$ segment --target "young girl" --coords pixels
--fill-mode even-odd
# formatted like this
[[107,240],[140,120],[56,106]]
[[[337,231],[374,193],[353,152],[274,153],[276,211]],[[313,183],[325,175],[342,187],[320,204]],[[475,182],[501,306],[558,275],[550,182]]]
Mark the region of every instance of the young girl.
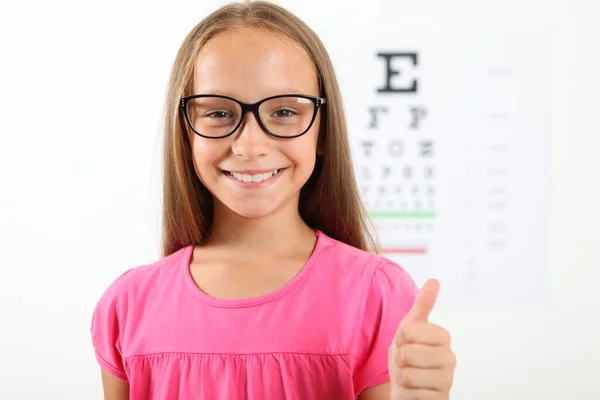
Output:
[[404,269],[379,254],[355,182],[341,99],[332,64],[318,36],[299,19],[278,6],[263,2],[225,5],[196,26],[185,39],[177,55],[170,79],[166,107],[164,163],[163,257],[154,263],[129,269],[110,285],[95,308],[91,328],[96,357],[102,368],[105,399],[386,399],[448,399],[455,363],[447,330],[427,322],[440,286],[431,279],[420,292]]

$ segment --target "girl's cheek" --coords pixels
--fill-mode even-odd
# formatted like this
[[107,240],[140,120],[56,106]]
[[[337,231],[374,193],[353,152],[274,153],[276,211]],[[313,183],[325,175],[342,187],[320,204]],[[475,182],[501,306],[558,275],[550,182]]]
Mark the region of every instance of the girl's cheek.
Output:
[[205,140],[196,140],[194,143],[193,150],[194,154],[198,159],[198,161],[202,160],[205,163],[211,160],[217,159],[227,152],[227,143],[217,143],[213,141],[213,143],[209,142]]

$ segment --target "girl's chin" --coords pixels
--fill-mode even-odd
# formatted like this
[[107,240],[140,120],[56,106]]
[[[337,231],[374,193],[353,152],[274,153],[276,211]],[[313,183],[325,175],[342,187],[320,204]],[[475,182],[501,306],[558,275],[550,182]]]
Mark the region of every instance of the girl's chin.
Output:
[[256,199],[253,201],[249,201],[245,204],[233,201],[234,202],[227,202],[223,203],[225,207],[228,211],[236,214],[242,217],[249,218],[253,219],[263,217],[272,214],[280,208],[277,205],[270,202],[267,204]]
[[238,215],[245,218],[252,219],[256,219],[260,218],[265,217],[272,214],[275,210],[270,208],[268,209],[261,208],[259,209],[237,208],[233,208],[232,211]]

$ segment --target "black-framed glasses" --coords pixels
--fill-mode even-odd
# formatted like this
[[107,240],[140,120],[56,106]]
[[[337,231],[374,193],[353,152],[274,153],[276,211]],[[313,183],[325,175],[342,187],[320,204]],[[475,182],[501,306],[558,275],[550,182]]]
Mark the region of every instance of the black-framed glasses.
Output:
[[229,136],[235,132],[241,124],[246,112],[253,112],[262,129],[272,136],[279,138],[294,138],[305,134],[313,124],[320,106],[326,102],[326,98],[301,94],[287,94],[268,97],[253,104],[247,104],[229,96],[200,94],[180,98],[180,106],[189,125],[196,134],[206,138],[223,138]]

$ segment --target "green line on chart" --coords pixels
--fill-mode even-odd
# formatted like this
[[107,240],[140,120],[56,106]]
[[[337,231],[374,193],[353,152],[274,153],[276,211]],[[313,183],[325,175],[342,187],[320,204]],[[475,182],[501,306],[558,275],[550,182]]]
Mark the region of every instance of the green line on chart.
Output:
[[412,212],[406,212],[384,211],[376,211],[374,212],[370,212],[369,215],[374,218],[426,218],[424,219],[430,218],[434,218],[436,214],[432,211]]

